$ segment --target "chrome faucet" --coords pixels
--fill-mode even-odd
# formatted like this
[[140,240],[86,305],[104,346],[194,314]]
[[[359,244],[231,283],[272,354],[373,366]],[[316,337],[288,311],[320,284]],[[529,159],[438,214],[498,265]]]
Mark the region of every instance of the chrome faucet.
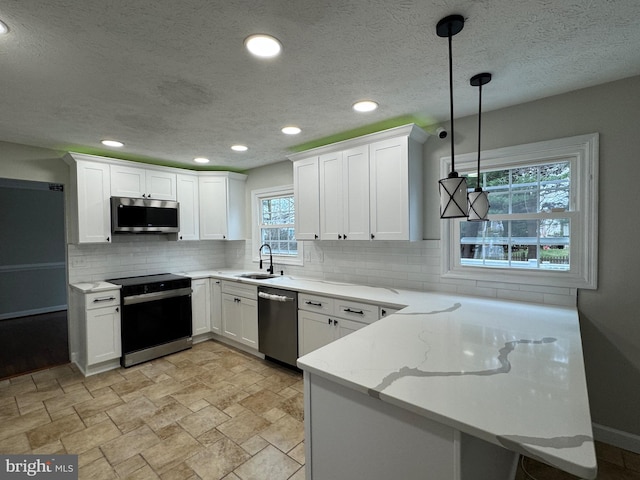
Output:
[[265,243],[266,244],[261,245],[259,249],[259,268],[261,269],[263,268],[262,251],[263,247],[268,247],[269,251],[269,259],[270,265],[266,272],[268,272],[273,275],[274,270],[272,258],[272,252],[271,247],[269,244]]

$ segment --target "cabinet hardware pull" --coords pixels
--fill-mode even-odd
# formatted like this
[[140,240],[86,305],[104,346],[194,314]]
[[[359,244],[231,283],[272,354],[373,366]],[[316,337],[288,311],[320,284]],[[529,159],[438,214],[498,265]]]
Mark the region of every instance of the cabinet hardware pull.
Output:
[[374,239],[375,237],[375,236],[372,232],[371,234],[371,239]]
[[381,314],[382,316],[386,316],[387,312],[385,309],[381,309]]
[[322,305],[322,303],[318,303],[310,301],[306,301],[305,304],[313,306],[321,307]]
[[347,235],[345,233],[344,237],[345,241],[347,239]]
[[338,236],[338,239],[342,239],[342,235],[340,233]]
[[118,312],[119,312],[119,307],[116,307],[115,311]]
[[107,242],[110,242],[110,237],[108,237],[106,238]]
[[116,300],[116,297],[111,296],[109,297],[95,298],[93,301],[93,303],[97,303],[101,302],[110,301]]
[[318,239],[319,238],[317,234],[314,234],[315,239]]
[[334,325],[337,326],[338,324],[338,320],[334,320]]
[[331,325],[333,321],[333,320],[329,318],[328,320],[328,324]]
[[344,312],[357,314],[360,315],[364,315],[364,313],[361,309],[360,311],[349,309],[351,308],[347,308],[342,310],[344,311]]

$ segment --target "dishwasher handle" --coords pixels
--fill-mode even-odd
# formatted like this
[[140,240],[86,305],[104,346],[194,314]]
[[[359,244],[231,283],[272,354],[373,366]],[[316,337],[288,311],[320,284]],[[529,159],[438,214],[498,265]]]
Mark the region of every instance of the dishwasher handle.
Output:
[[269,294],[265,292],[258,292],[258,296],[261,298],[266,299],[271,301],[286,302],[292,302],[296,299],[283,295],[281,295]]

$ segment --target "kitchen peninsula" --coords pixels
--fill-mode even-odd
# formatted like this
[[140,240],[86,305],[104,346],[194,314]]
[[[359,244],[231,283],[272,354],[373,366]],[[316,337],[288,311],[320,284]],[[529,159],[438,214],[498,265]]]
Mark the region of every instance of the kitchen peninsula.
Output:
[[308,479],[351,478],[385,479],[389,478],[488,479],[513,479],[519,452],[583,478],[594,479],[597,472],[584,370],[577,309],[429,293],[415,293],[404,310],[300,358],[297,365],[305,372],[305,418]]

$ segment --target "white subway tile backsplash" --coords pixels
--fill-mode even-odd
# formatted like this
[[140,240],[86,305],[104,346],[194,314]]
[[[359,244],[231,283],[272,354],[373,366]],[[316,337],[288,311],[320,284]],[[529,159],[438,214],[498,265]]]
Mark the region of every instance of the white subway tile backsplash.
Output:
[[[464,294],[487,297],[561,305],[576,305],[577,290],[573,288],[554,288],[515,284],[510,282],[477,282],[473,280],[442,279],[440,275],[441,253],[441,244],[439,240],[426,240],[421,242],[397,242],[339,241],[305,242],[305,257],[310,260],[303,266],[273,264],[276,272],[283,270],[285,274],[328,280],[414,290]],[[138,236],[121,238],[112,244],[68,245],[69,267],[69,279],[71,283],[102,280],[109,278],[169,272],[180,272],[224,268],[242,269],[253,271],[258,269],[251,241],[205,241],[183,242],[168,241],[162,237]]]

